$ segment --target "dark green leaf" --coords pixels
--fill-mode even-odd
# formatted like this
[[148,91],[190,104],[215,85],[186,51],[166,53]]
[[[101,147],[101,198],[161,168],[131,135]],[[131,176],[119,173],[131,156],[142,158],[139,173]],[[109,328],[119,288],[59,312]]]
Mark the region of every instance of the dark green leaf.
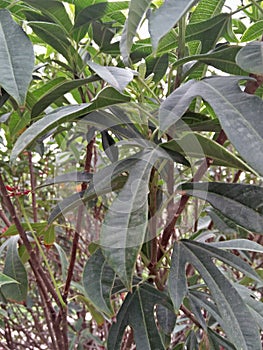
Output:
[[263,102],[258,96],[252,96],[241,91],[238,82],[243,78],[239,77],[212,77],[197,81],[191,80],[172,93],[161,105],[159,114],[161,131],[165,131],[178,120],[186,111],[191,102],[195,97],[200,96],[211,105],[219,119],[222,126],[229,139],[249,165],[251,165],[258,173],[263,174],[263,164],[261,155],[263,152],[263,124],[261,121],[261,111],[263,108]]
[[59,125],[65,122],[68,122],[81,117],[95,110],[114,104],[127,102],[129,101],[129,97],[121,94],[113,88],[108,87],[100,91],[96,98],[90,103],[84,103],[79,105],[75,105],[63,107],[59,108],[53,112],[45,116],[33,124],[20,136],[12,150],[11,160],[14,161],[23,150],[34,142],[38,138]]
[[191,15],[190,19],[190,23],[196,23],[204,21],[213,17],[219,14],[220,14],[226,0],[200,0],[198,4],[195,9]]
[[28,87],[32,78],[32,74],[34,66],[34,56],[33,47],[30,41],[22,29],[12,18],[9,11],[1,9],[0,12],[0,84],[5,90],[11,96],[21,105],[24,103]]
[[19,283],[19,282],[8,276],[2,273],[0,273],[0,290],[2,286],[8,284],[12,284],[16,283],[15,284]]
[[257,186],[240,184],[220,183],[186,183],[182,185],[182,189],[186,194],[198,197],[207,201],[215,208],[239,225],[258,233],[263,234],[263,188]]
[[162,79],[166,72],[168,67],[168,54],[164,54],[164,55],[154,58],[151,57],[146,60],[146,69],[147,67],[146,73],[146,77],[153,73],[154,74],[153,79],[153,81],[157,83],[158,82]]
[[126,298],[117,316],[117,322],[113,324],[110,330],[108,340],[108,350],[120,350],[123,335],[125,330],[128,325],[134,330],[134,338],[137,349],[150,350],[163,350],[165,349],[157,329],[154,317],[154,306],[160,304],[172,310],[170,300],[165,293],[157,290],[152,286],[147,284],[141,284],[134,288],[133,293],[129,293]]
[[37,116],[47,108],[51,103],[55,102],[58,98],[62,96],[66,93],[85,84],[98,80],[98,78],[96,77],[90,77],[90,78],[74,80],[72,81],[62,81],[61,83],[57,84],[52,88],[50,89],[44,94],[41,97],[33,107],[32,109],[31,116],[33,118]]
[[103,312],[109,316],[112,316],[114,312],[111,303],[111,294],[114,283],[115,277],[115,273],[111,267],[107,263],[99,248],[88,260],[85,266],[83,273],[83,285],[87,296],[97,309]]

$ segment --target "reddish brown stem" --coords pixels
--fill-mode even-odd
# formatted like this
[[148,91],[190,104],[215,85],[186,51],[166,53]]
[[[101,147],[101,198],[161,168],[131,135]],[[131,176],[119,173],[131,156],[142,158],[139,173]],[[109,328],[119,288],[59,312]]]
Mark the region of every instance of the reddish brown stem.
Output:
[[32,159],[32,154],[33,153],[29,152],[28,153],[29,166],[30,174],[31,191],[32,199],[33,219],[35,223],[38,221],[37,208],[36,197],[35,190],[36,184],[36,180],[34,172],[33,164]]

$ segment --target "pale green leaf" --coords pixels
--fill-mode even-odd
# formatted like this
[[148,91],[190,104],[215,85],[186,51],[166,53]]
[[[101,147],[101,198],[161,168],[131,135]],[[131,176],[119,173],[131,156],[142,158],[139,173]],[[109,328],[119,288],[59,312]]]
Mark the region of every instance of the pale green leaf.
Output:
[[32,76],[34,65],[34,56],[33,47],[30,41],[22,29],[12,18],[9,11],[1,9],[0,12],[0,84],[6,91],[10,95],[21,105],[24,103],[27,92]]
[[118,67],[110,66],[102,66],[90,61],[86,62],[92,70],[97,74],[105,81],[113,87],[120,91],[123,91],[127,85],[127,84],[133,80],[133,73],[131,70]]
[[0,273],[0,289],[3,285],[10,284],[18,284],[19,282],[12,278],[2,273]]
[[204,21],[217,15],[220,14],[221,11],[226,0],[201,0],[196,7],[192,14],[191,13],[190,22],[191,24]]
[[253,241],[245,239],[232,239],[228,241],[224,241],[212,242],[210,244],[215,247],[223,249],[231,249],[246,251],[251,251],[261,253],[263,253],[263,246]]
[[242,36],[241,41],[242,42],[246,42],[255,40],[260,37],[262,36],[263,30],[263,20],[260,20],[255,23],[253,23],[250,27],[246,29]]
[[244,47],[241,49],[237,55],[236,60],[237,64],[243,69],[250,73],[259,74],[263,74],[263,42],[257,41],[258,42],[253,42],[249,43]]

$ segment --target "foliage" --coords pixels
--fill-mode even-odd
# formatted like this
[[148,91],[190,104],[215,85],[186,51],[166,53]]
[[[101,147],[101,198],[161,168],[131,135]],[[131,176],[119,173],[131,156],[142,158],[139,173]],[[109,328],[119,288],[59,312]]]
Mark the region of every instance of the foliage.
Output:
[[262,1],[244,1],[230,11],[225,0],[173,1],[44,0],[2,0],[0,4],[0,124],[0,191],[1,195],[0,278],[0,331],[3,349],[157,349],[230,349],[261,350],[261,332],[263,328],[262,277],[263,191],[262,187],[263,161],[262,86],[263,82]]

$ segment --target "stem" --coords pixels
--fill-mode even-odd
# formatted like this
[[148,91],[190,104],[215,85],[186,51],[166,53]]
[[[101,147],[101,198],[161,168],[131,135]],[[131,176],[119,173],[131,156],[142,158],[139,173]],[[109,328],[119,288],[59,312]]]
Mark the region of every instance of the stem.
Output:
[[[179,33],[178,52],[178,56],[177,58],[178,60],[184,57],[185,55],[185,38],[186,22],[186,18],[184,15],[179,21]],[[177,69],[177,73],[175,81],[174,90],[179,87],[182,81],[183,67],[181,64]]]
[[35,190],[36,184],[36,180],[33,167],[32,157],[32,153],[30,152],[28,152],[29,166],[30,173],[30,177],[32,200],[33,218],[33,219],[35,223],[38,221],[37,210],[36,197]]
[[42,258],[46,266],[52,281],[55,288],[56,294],[63,309],[64,307],[65,309],[66,305],[59,290],[58,286],[55,279],[52,271],[45,254],[37,237],[33,229],[29,220],[22,201],[20,200],[19,200],[21,208],[22,213],[25,219],[27,224],[36,244]]
[[8,228],[9,227],[11,226],[11,223],[6,215],[2,209],[0,209],[0,217]]
[[[78,211],[77,222],[76,231],[75,229],[73,240],[71,253],[69,266],[63,295],[65,300],[67,297],[69,292],[71,280],[72,280],[73,274],[76,258],[78,246],[79,238],[79,233],[81,229],[82,224],[82,220],[85,206],[83,204],[79,207]],[[92,152],[95,140],[95,138],[88,143],[86,150],[86,154],[85,169],[86,172],[90,172],[91,168]],[[81,189],[82,191],[86,189],[87,187],[87,183],[82,183]]]
[[160,105],[161,102],[159,98],[150,88],[140,76],[137,77],[137,78],[139,81],[145,88],[156,100]]

